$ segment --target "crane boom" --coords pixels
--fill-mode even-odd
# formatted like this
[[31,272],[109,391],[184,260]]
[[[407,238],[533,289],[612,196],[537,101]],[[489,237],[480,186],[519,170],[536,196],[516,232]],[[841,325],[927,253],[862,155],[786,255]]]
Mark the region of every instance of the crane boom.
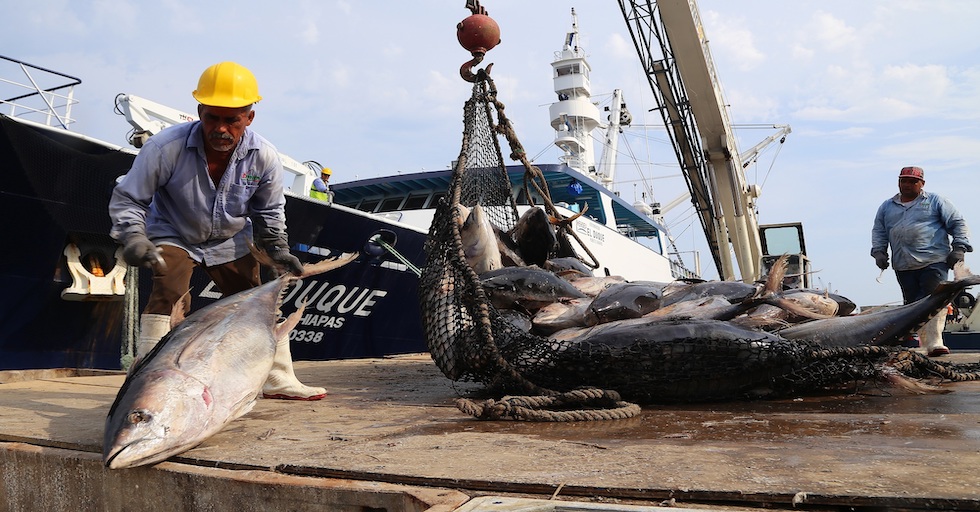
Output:
[[[758,189],[747,184],[722,93],[695,2],[691,0],[618,1],[665,122],[708,242],[721,279],[735,279],[731,258],[733,251],[743,282],[759,279],[762,248],[755,205]],[[654,42],[661,54],[653,56]]]

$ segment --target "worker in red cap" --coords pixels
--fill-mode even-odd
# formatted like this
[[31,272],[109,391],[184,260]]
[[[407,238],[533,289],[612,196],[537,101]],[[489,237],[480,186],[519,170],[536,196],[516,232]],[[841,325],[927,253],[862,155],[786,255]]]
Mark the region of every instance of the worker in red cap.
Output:
[[[135,357],[146,357],[171,329],[171,311],[186,292],[195,266],[204,269],[225,297],[260,285],[260,265],[250,252],[249,240],[265,251],[279,265],[298,276],[303,270],[300,260],[290,252],[286,228],[284,206],[283,170],[277,148],[250,128],[255,116],[253,105],[261,100],[253,73],[236,62],[221,62],[205,69],[192,96],[197,100],[199,120],[170,126],[149,138],[134,161],[133,166],[114,189],[108,206],[112,224],[110,235],[123,245],[123,257],[129,265],[152,268],[152,288],[140,319],[140,333]],[[288,334],[278,341],[273,365],[262,391],[265,397],[302,400],[317,400],[325,397],[326,389],[303,385],[293,373]],[[190,302],[184,302],[184,314],[190,312]]]
[[[948,279],[949,271],[958,263],[963,262],[965,253],[972,251],[967,224],[964,218],[950,202],[941,196],[923,190],[925,182],[923,169],[915,166],[901,168],[898,179],[899,193],[882,203],[877,211],[873,225],[871,255],[881,270],[889,268],[888,248],[891,247],[892,263],[906,305],[932,293],[941,282]],[[918,339],[919,345],[931,357],[948,354],[949,350],[943,343],[942,335],[946,314],[943,310],[907,341]]]

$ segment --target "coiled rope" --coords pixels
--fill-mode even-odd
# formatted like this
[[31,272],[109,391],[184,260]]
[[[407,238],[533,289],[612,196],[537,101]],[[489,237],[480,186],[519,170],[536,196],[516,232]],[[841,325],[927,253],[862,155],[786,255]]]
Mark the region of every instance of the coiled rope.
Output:
[[506,396],[498,400],[491,399],[478,403],[469,399],[461,398],[456,400],[457,409],[480,419],[491,420],[508,419],[522,421],[555,422],[584,421],[593,421],[631,418],[639,414],[641,409],[638,405],[621,400],[620,396],[616,391],[589,388],[574,390],[550,396]]

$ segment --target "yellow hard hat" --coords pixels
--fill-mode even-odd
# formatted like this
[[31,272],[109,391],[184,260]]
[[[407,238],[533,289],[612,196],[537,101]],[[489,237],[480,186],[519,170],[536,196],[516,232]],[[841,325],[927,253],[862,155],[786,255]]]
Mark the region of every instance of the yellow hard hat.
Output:
[[235,108],[247,106],[260,101],[261,97],[258,93],[258,86],[254,75],[246,68],[234,62],[221,62],[207,68],[200,77],[197,89],[191,94],[201,104],[210,106]]
[[325,167],[321,169],[321,174],[326,174],[324,175],[330,176],[332,175],[332,171],[329,167]]

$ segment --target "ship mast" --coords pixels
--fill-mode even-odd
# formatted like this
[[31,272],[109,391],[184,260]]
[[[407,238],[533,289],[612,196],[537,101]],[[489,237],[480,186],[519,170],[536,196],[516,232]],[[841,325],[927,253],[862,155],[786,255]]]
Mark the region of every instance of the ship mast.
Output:
[[572,27],[566,36],[562,50],[556,53],[553,68],[554,89],[558,97],[558,101],[550,106],[549,111],[552,126],[556,131],[555,143],[564,153],[560,160],[568,166],[605,184],[597,172],[593,145],[591,137],[592,131],[600,125],[600,112],[591,99],[590,67],[583,48],[579,44],[577,16],[572,8]]

